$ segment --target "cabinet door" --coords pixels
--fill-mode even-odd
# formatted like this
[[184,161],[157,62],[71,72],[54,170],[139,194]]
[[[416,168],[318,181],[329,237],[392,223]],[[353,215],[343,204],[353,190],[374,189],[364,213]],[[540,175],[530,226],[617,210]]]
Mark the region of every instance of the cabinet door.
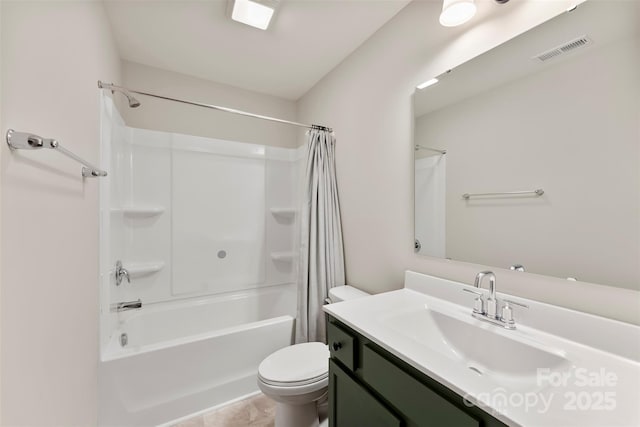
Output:
[[349,370],[354,371],[356,370],[356,351],[357,343],[354,337],[348,332],[333,323],[329,323],[327,329],[328,341],[331,357],[338,360],[346,366]]
[[330,359],[329,364],[329,406],[330,412],[329,417],[330,427],[401,427],[401,420],[396,416],[364,388],[356,382],[334,362]]
[[363,350],[363,380],[379,393],[405,417],[417,425],[423,427],[455,426],[460,427],[480,427],[480,421],[476,419],[441,396],[366,345]]

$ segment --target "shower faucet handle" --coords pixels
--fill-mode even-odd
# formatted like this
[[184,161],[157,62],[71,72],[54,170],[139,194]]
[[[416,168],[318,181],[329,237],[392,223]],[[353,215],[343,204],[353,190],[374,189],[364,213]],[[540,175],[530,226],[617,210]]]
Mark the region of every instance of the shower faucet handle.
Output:
[[116,263],[115,273],[116,285],[117,286],[119,286],[122,282],[125,277],[128,283],[130,283],[131,282],[130,277],[128,270],[124,268],[122,263],[119,259]]

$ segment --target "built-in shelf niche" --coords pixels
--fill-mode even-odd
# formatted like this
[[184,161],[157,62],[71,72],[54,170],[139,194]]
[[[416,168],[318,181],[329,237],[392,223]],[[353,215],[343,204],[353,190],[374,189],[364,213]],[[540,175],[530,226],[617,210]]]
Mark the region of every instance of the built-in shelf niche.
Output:
[[123,213],[124,217],[137,218],[148,218],[158,216],[165,212],[165,208],[161,206],[126,206],[119,208],[112,208],[111,211],[113,213]]

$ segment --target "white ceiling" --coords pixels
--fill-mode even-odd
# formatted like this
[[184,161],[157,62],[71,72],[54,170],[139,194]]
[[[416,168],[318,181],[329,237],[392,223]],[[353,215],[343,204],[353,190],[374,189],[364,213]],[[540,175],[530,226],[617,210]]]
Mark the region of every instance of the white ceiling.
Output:
[[227,0],[171,0],[167,1],[149,0],[104,0],[105,5],[122,59],[292,100],[297,100],[324,76],[405,6],[411,0],[281,0],[273,22],[266,32],[230,20],[227,14]]

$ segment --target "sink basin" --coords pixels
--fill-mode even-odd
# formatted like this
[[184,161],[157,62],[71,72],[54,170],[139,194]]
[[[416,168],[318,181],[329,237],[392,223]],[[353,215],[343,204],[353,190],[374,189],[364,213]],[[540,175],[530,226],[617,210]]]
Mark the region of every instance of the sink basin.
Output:
[[[509,425],[520,426],[580,426],[585,427],[640,425],[638,406],[640,395],[640,327],[507,294],[497,294],[498,299],[510,299],[529,306],[528,310],[515,309],[516,330],[509,330],[471,316],[473,300],[464,290],[470,288],[467,284],[407,271],[403,289],[345,302],[326,305],[322,308],[334,318],[450,390]],[[603,396],[615,396],[614,411],[600,408],[573,410],[571,397]]]
[[538,369],[549,369],[555,371],[569,369],[571,365],[562,351],[546,348],[518,331],[504,330],[499,327],[472,318],[469,312],[467,320],[441,311],[433,310],[425,306],[423,309],[388,315],[383,321],[388,327],[449,358],[457,361],[478,374],[491,376],[500,383],[509,383],[512,387],[518,384],[528,387],[534,387],[537,383]]

